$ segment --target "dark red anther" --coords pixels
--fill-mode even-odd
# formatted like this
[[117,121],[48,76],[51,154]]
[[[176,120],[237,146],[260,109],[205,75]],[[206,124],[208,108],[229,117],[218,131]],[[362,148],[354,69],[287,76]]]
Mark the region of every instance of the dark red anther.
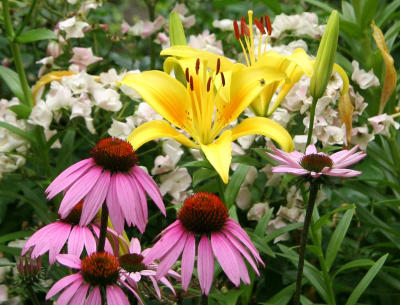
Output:
[[262,34],[266,34],[263,24],[256,18],[254,18],[254,21],[257,27]]
[[216,74],[218,74],[220,70],[220,64],[221,66],[220,59],[219,57],[217,60]]
[[189,82],[189,70],[190,69],[186,68],[185,73],[185,77],[187,82]]
[[211,77],[209,77],[207,84],[207,92],[209,92],[211,87]]
[[190,87],[193,92],[194,89],[193,82],[193,78],[194,77],[190,76]]
[[195,69],[196,70],[196,74],[198,75],[200,66],[200,59],[198,58],[197,57]]
[[236,39],[239,40],[240,38],[240,34],[238,24],[236,20],[234,20],[233,23],[235,35]]
[[270,20],[269,15],[266,14],[265,17],[266,22],[266,26],[268,33],[269,37],[271,35],[272,31],[271,21]]
[[242,16],[241,19],[241,35],[242,37],[247,36],[251,35],[250,34],[250,33],[245,20],[245,17]]
[[225,86],[225,80],[224,75],[221,71],[221,77],[222,85]]

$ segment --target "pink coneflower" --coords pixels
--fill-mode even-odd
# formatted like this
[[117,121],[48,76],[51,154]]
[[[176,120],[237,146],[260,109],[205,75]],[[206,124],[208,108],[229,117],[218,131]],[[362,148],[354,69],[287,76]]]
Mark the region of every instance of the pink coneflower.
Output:
[[224,203],[215,195],[204,192],[200,192],[186,199],[178,214],[178,219],[163,231],[160,239],[151,249],[142,262],[145,264],[160,258],[160,262],[156,275],[157,279],[163,277],[177,260],[182,253],[181,271],[182,289],[187,290],[193,272],[196,249],[197,247],[197,271],[202,293],[208,295],[213,280],[214,270],[214,255],[225,273],[235,286],[239,285],[241,280],[246,284],[251,283],[243,256],[259,276],[258,269],[255,262],[263,263],[256,249],[248,236],[238,223],[229,217],[228,211]]
[[62,264],[70,268],[79,270],[79,272],[74,274],[69,275],[61,279],[53,285],[46,295],[46,299],[49,299],[61,291],[64,290],[58,297],[57,304],[82,305],[80,304],[91,305],[97,305],[102,304],[100,289],[104,289],[106,293],[107,304],[112,305],[130,305],[129,300],[119,285],[124,286],[134,294],[140,304],[144,305],[134,288],[133,288],[121,278],[120,267],[118,259],[112,254],[105,252],[98,252],[90,255],[81,260],[79,257],[68,254],[61,254],[57,255],[57,261]]
[[[119,262],[123,271],[125,271],[125,275],[127,282],[132,286],[136,288],[142,277],[146,277],[150,279],[153,285],[157,295],[160,300],[161,298],[161,294],[160,289],[157,282],[156,276],[156,272],[158,265],[153,262],[145,264],[142,262],[147,255],[150,249],[146,249],[141,252],[141,246],[139,240],[136,238],[132,238],[129,247],[129,253],[119,257]],[[164,276],[158,279],[162,283],[171,290],[175,296],[175,291],[170,281]],[[180,275],[172,270],[168,270],[166,275],[174,278],[180,280]]]
[[275,173],[287,173],[299,176],[304,175],[311,175],[311,177],[316,178],[322,175],[345,177],[354,177],[360,175],[360,171],[351,170],[346,168],[348,166],[358,162],[367,155],[362,151],[356,152],[358,145],[354,146],[351,150],[342,150],[333,154],[330,156],[322,152],[318,153],[314,144],[310,144],[306,149],[306,153],[305,154],[295,151],[288,153],[274,147],[272,149],[275,154],[267,153],[268,156],[282,164],[277,166],[273,167],[272,171]]
[[[96,251],[96,240],[92,232],[93,230],[98,237],[99,235],[99,227],[95,224],[91,223],[93,219],[91,219],[89,224],[86,226],[79,225],[80,218],[82,210],[83,202],[81,200],[70,212],[67,217],[63,218],[40,229],[31,236],[23,248],[21,255],[23,255],[32,247],[31,258],[37,258],[49,251],[49,261],[51,265],[56,261],[56,256],[60,253],[65,244],[67,243],[67,251],[69,254],[73,254],[79,257],[81,254],[84,248],[88,254],[90,254]],[[106,247],[107,251],[112,251],[111,246],[107,240]]]
[[46,191],[49,200],[62,191],[66,191],[59,209],[59,214],[63,217],[69,214],[75,203],[83,199],[85,200],[80,221],[81,226],[87,225],[99,210],[105,200],[108,208],[110,217],[116,231],[121,234],[123,230],[125,218],[128,225],[134,225],[142,232],[144,232],[148,216],[146,192],[165,216],[165,209],[160,191],[152,178],[136,164],[137,160],[136,154],[129,143],[116,138],[107,138],[100,141],[91,152],[91,158],[85,159],[71,166],[62,172],[49,186]]

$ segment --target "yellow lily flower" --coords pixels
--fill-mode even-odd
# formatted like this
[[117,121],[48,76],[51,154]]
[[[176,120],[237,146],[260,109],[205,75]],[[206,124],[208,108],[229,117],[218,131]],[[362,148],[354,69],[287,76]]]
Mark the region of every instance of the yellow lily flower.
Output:
[[[206,157],[225,183],[228,183],[231,158],[231,142],[240,137],[251,134],[260,134],[271,138],[288,151],[293,150],[293,143],[290,135],[283,127],[270,119],[257,117],[245,119],[233,128],[228,130],[227,126],[238,117],[268,84],[286,79],[286,74],[278,70],[269,68],[259,68],[243,69],[243,65],[233,65],[230,80],[225,79],[225,73],[218,70],[221,68],[221,61],[216,60],[216,69],[208,69],[208,63],[198,58],[195,64],[185,68],[186,86],[165,72],[157,71],[149,71],[138,74],[130,74],[125,76],[121,83],[132,88],[155,110],[174,126],[181,129],[184,133],[178,131],[165,121],[156,120],[147,122],[134,130],[127,139],[132,145],[135,150],[148,141],[164,137],[172,138],[186,146],[202,150]],[[223,91],[230,91],[228,103],[224,96]]]

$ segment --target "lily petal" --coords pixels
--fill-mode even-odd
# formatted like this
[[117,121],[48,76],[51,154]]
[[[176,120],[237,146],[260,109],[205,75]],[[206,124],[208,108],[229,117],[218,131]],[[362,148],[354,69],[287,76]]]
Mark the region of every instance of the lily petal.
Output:
[[226,185],[229,179],[229,169],[231,162],[232,156],[231,158],[231,153],[232,149],[231,146],[232,138],[231,136],[232,134],[230,130],[225,130],[221,135],[216,141],[210,144],[205,145],[201,143],[201,149],[204,153],[206,157],[217,172],[221,177],[221,178]]
[[34,102],[36,99],[36,95],[40,88],[53,81],[59,81],[61,80],[63,76],[70,76],[76,74],[76,73],[72,71],[68,71],[64,70],[66,71],[57,71],[51,72],[42,76],[34,86],[32,90],[33,98]]
[[121,83],[135,90],[151,107],[172,124],[186,131],[191,125],[190,121],[192,117],[192,111],[191,107],[187,102],[190,98],[185,87],[177,80],[173,78],[166,73],[155,70],[147,71],[140,74],[128,74],[122,79]]
[[238,138],[246,135],[255,134],[260,134],[268,137],[272,139],[278,143],[286,151],[292,151],[294,146],[293,141],[289,133],[280,125],[274,121],[270,119],[262,117],[255,117],[251,118],[248,118],[244,120],[239,124],[235,126],[232,130],[232,142]]
[[152,140],[166,137],[171,138],[184,145],[191,148],[198,148],[198,146],[192,141],[181,133],[180,133],[165,121],[155,120],[144,123],[137,128],[128,136],[127,140],[132,146],[135,151],[142,145]]

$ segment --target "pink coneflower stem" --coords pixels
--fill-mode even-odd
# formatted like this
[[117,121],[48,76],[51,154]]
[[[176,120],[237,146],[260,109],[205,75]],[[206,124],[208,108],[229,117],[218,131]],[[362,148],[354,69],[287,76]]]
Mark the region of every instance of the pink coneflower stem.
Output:
[[109,212],[105,201],[102,206],[101,219],[100,230],[99,237],[99,241],[97,247],[97,252],[104,252],[105,246],[105,242],[107,231],[107,227]]
[[319,184],[314,181],[312,181],[310,185],[310,193],[307,205],[306,213],[302,231],[301,236],[299,254],[298,268],[297,273],[296,288],[294,296],[294,305],[300,305],[300,299],[302,284],[303,271],[304,265],[306,244],[308,235],[309,227],[311,220],[316,199],[319,187]]

